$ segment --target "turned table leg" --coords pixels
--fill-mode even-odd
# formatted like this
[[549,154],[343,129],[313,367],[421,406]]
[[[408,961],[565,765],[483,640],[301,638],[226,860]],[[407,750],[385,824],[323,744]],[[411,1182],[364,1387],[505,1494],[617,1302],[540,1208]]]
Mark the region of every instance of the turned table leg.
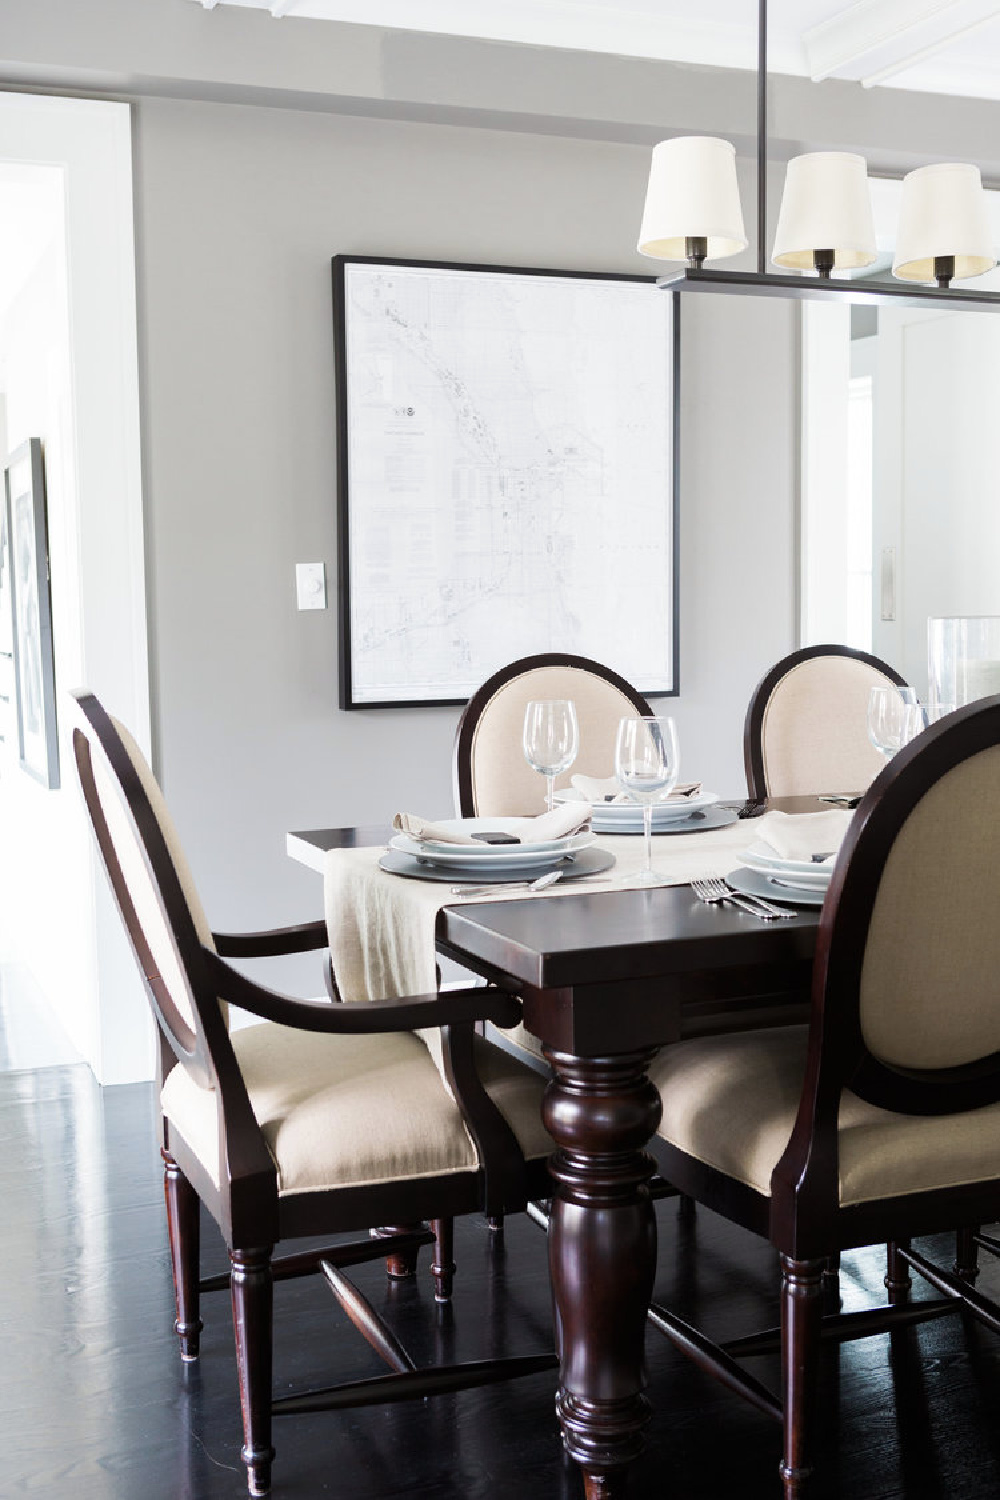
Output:
[[545,1049],[556,1073],[546,1092],[542,1115],[557,1147],[550,1164],[555,1189],[549,1233],[549,1251],[561,1380],[556,1404],[566,1450],[582,1469],[587,1500],[624,1495],[628,1464],[642,1451],[644,1429],[652,1413],[645,1395],[644,1336],[655,1271],[656,1227],[647,1185],[655,1166],[643,1148],[660,1122],[660,1099],[644,1070],[655,1053],[652,1049],[609,1058],[585,1059]]

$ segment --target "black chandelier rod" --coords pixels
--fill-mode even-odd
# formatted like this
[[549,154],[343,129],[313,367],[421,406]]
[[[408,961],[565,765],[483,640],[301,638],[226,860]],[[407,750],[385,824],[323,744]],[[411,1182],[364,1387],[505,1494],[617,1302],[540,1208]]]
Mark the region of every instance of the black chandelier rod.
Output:
[[757,274],[765,274],[766,266],[767,156],[767,0],[759,0],[758,36],[757,96]]

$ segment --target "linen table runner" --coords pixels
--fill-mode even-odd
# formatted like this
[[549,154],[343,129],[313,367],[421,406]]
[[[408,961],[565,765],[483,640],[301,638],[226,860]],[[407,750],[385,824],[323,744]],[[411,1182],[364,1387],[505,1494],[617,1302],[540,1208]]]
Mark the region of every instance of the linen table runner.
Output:
[[[514,889],[476,898],[453,894],[449,884],[410,879],[382,871],[377,865],[385,847],[330,850],[326,855],[324,875],[325,909],[333,968],[340,995],[345,1002],[398,998],[410,994],[431,993],[436,987],[436,922],[441,908],[466,902],[530,899],[557,900],[566,895],[637,888],[644,863],[644,840],[637,836],[600,836],[595,847],[614,853],[617,864],[608,872],[575,882],[559,883],[538,894]],[[682,885],[696,879],[723,876],[739,864],[742,851],[765,835],[770,814],[720,829],[659,839],[655,845],[654,867],[663,885]],[[444,1077],[439,1030],[432,1028],[420,1032]]]

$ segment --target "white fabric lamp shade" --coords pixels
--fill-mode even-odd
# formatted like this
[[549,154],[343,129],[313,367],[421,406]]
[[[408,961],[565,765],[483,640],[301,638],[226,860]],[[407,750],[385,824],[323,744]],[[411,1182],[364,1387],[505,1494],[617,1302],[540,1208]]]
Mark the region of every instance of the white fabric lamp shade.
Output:
[[816,152],[794,157],[788,164],[772,257],[775,265],[798,271],[813,271],[815,252],[833,252],[832,269],[849,270],[871,265],[877,257],[876,241],[866,163],[862,156],[843,152]]
[[682,136],[661,142],[654,147],[643,216],[637,249],[646,256],[668,260],[686,260],[689,256],[688,239],[701,238],[707,239],[706,260],[734,255],[747,247],[738,187],[734,145],[716,137]]
[[933,164],[909,172],[903,182],[897,239],[892,270],[897,278],[918,282],[933,282],[937,275],[935,259],[954,256],[953,276],[957,279],[979,276],[997,264],[979,168],[971,164]]

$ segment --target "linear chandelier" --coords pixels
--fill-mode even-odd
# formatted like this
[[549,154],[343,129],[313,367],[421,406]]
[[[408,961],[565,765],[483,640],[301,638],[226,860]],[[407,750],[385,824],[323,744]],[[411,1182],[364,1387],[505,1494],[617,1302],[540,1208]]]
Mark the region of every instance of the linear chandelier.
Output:
[[653,258],[687,262],[683,269],[658,279],[664,290],[729,292],[790,298],[948,307],[954,310],[1000,310],[1000,293],[951,286],[994,268],[996,260],[979,169],[971,164],[932,164],[907,173],[903,184],[891,282],[833,276],[834,271],[860,270],[878,258],[865,158],[848,152],[811,152],[789,161],[771,259],[778,271],[767,270],[767,0],[758,0],[757,129],[756,137],[757,267],[753,273],[707,267],[703,262],[735,255],[747,247],[737,180],[735,148],[727,141],[713,137],[679,135],[654,147],[638,249]]

